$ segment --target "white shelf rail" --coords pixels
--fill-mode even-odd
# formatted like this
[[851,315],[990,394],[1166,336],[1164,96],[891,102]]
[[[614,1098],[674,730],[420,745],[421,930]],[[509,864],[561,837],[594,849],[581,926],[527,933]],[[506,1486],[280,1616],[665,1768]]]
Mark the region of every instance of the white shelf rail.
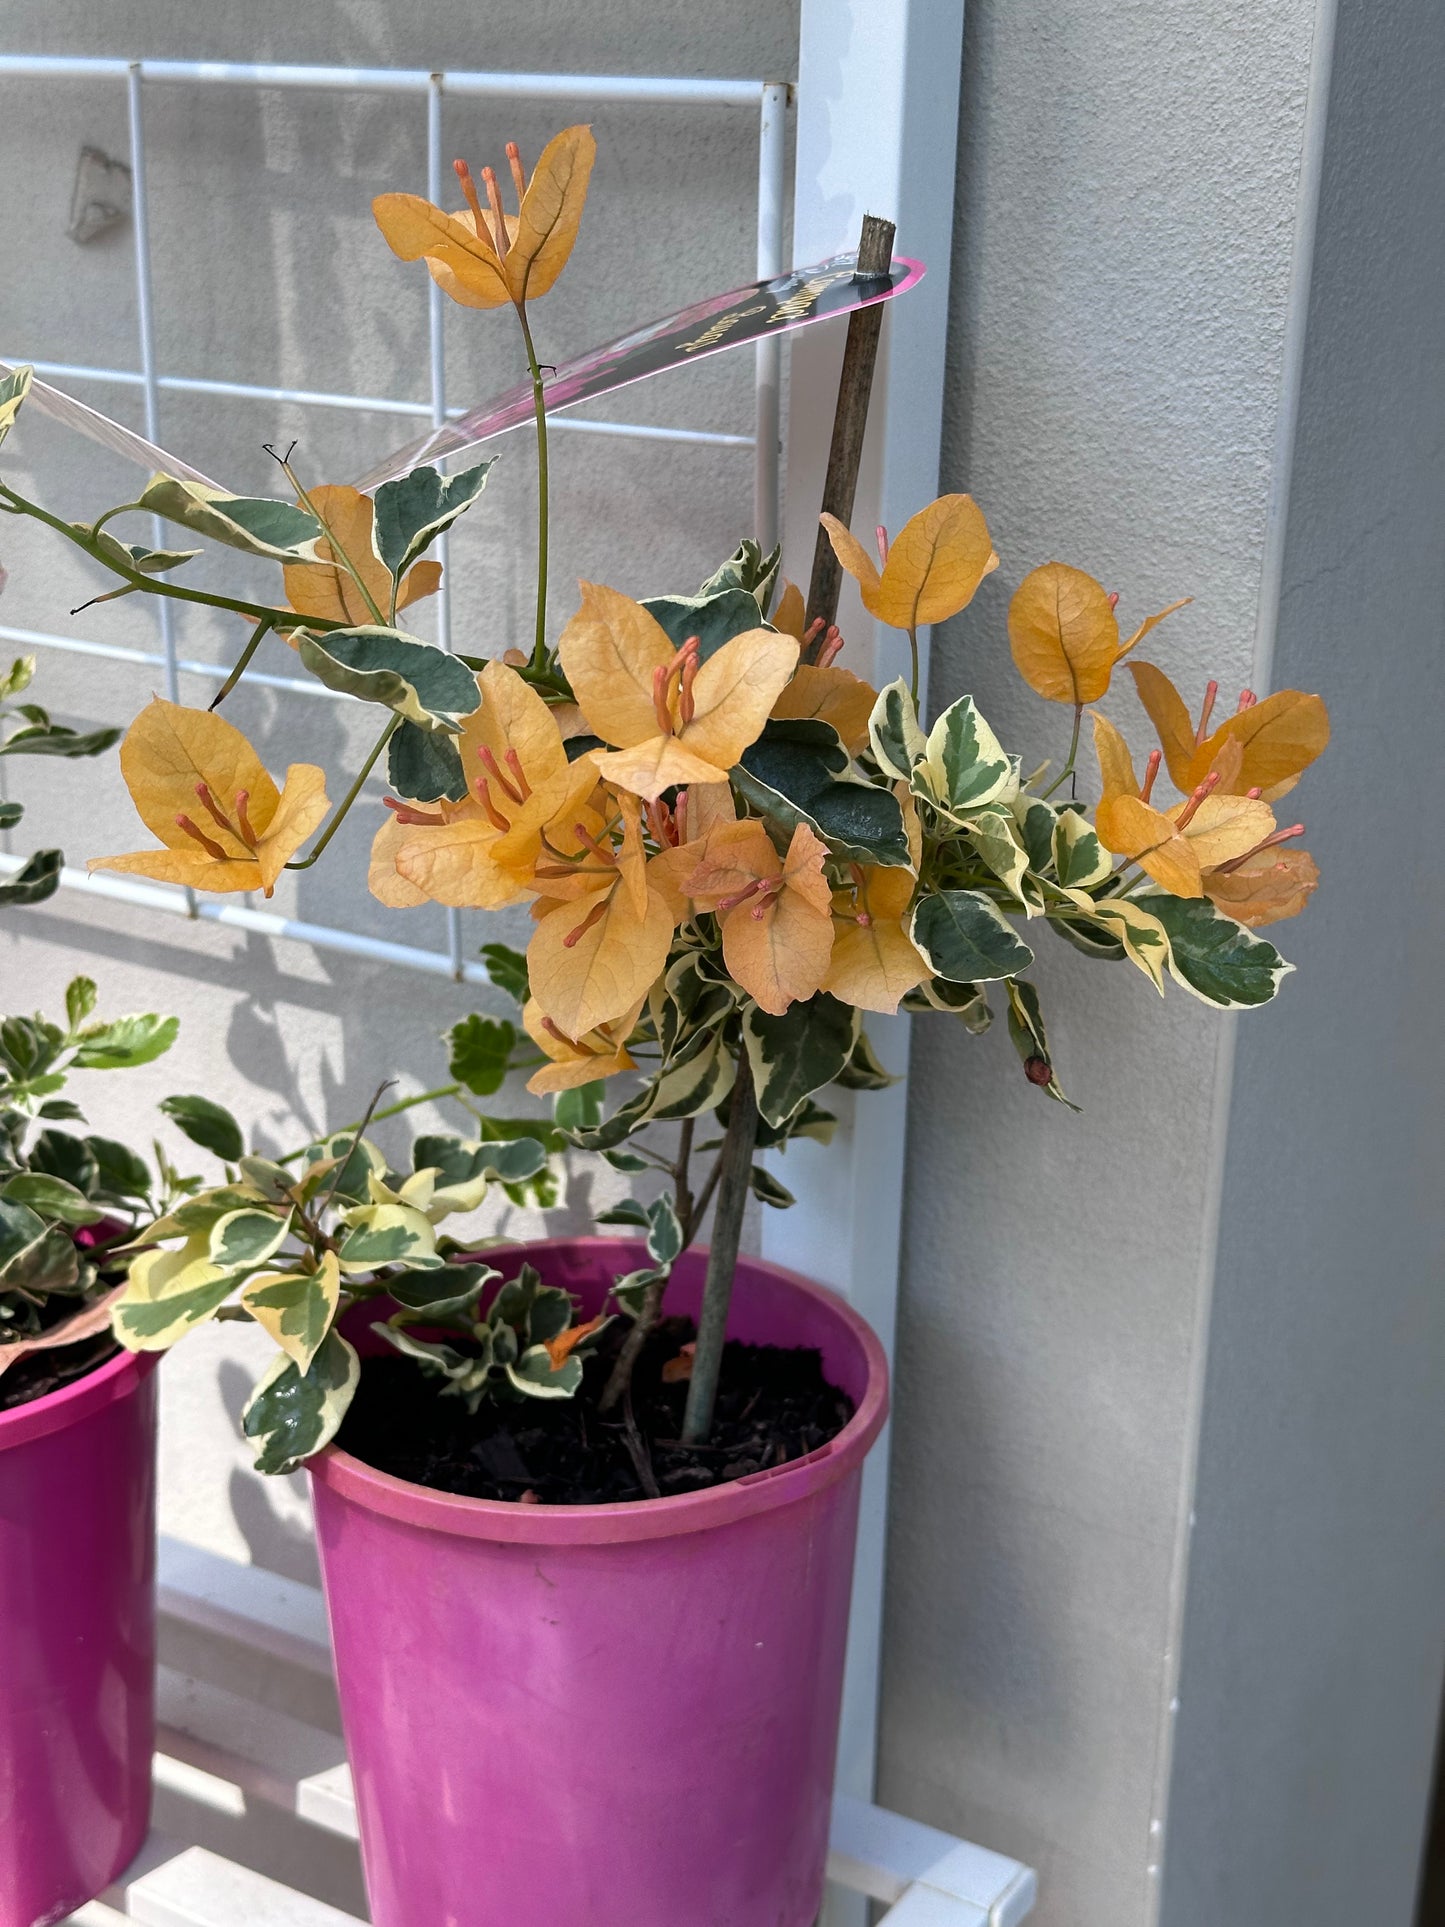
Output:
[[[74,1916],[71,1927],[107,1927],[126,1919],[157,1927],[358,1927],[361,1916],[324,1896],[271,1878],[289,1832],[329,1837],[331,1893],[341,1880],[359,1897],[360,1883],[351,1855],[357,1836],[356,1812],[336,1715],[324,1605],[319,1591],[164,1538],[160,1550],[160,1731],[155,1773],[158,1829],[137,1862],[98,1903]],[[845,1795],[834,1803],[828,1875],[835,1887],[885,1904],[887,1927],[1018,1927],[1035,1905],[1033,1871],[1012,1860]]]
[[[752,111],[758,118],[756,273],[761,280],[783,272],[789,82],[747,79],[445,71],[36,55],[0,55],[0,80],[114,80],[126,86],[132,194],[139,370],[43,360],[9,343],[4,360],[30,363],[46,378],[141,390],[146,436],[159,442],[162,394],[198,394],[421,419],[436,425],[461,412],[446,403],[443,296],[433,284],[428,303],[428,400],[363,396],[226,381],[162,372],[156,346],[144,108],[147,83],[400,95],[425,100],[427,193],[440,201],[443,181],[443,104],[446,97],[568,101],[586,105],[679,106]],[[461,911],[447,910],[445,951],[387,942],[341,928],[232,908],[219,914],[190,892],[113,880],[103,894],[139,909],[203,917],[465,982],[487,982],[485,969],[466,960]],[[754,429],[746,434],[556,415],[550,425],[571,433],[754,451],[753,528],[768,547],[776,538],[779,523],[781,340],[756,345]],[[171,601],[157,598],[158,652],[0,624],[0,641],[160,669],[167,698],[178,702],[183,676],[220,681],[229,668],[179,655]],[[326,700],[332,694],[308,679],[247,672],[254,685]],[[450,648],[450,602],[445,582],[437,603],[438,640]],[[61,887],[96,889],[83,873],[66,870]],[[0,856],[0,870],[20,867]]]

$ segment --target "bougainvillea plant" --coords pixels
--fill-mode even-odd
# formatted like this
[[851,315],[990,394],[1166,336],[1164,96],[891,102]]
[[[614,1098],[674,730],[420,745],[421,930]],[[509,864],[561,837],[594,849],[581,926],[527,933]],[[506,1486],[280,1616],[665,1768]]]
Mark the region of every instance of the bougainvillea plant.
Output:
[[[451,214],[406,194],[375,203],[383,235],[463,305],[514,310],[537,395],[540,526],[536,636],[490,661],[446,653],[398,628],[399,611],[439,581],[427,546],[483,493],[487,463],[449,478],[422,466],[374,491],[305,487],[288,461],[288,500],[238,499],[158,474],[136,502],[211,541],[281,564],[281,599],[265,606],[208,595],[256,624],[231,680],[273,629],[322,683],[389,711],[374,750],[329,818],[321,771],[293,767],[279,791],[244,738],[214,715],[153,702],[130,728],[121,761],[138,809],[162,848],[99,862],[212,889],[248,889],[316,859],[384,752],[389,792],[370,860],[370,888],[388,906],[530,907],[536,925],[524,959],[493,949],[497,981],[517,994],[538,1061],[528,1088],[562,1097],[569,1140],[630,1172],[663,1171],[669,1195],[609,1214],[647,1232],[648,1264],[618,1282],[613,1302],[633,1322],[602,1399],[615,1404],[661,1306],[671,1263],[713,1213],[706,1289],[692,1363],[683,1439],[705,1440],[711,1420],[741,1226],[749,1190],[775,1206],[791,1201],[757,1151],[832,1131],[824,1092],[887,1083],[862,1023],[866,1013],[937,1012],[979,1032],[1002,1010],[1030,1083],[1065,1104],[1030,968],[1045,930],[1094,959],[1130,962],[1160,994],[1168,980],[1220,1010],[1267,1003],[1290,967],[1257,927],[1298,913],[1316,884],[1316,868],[1274,808],[1328,741],[1321,698],[1286,690],[1217,718],[1212,683],[1196,720],[1164,672],[1134,653],[1171,609],[1120,630],[1115,597],[1084,571],[1051,561],[1025,575],[1008,610],[1008,645],[1027,685],[1071,713],[1072,739],[1061,770],[1025,770],[965,694],[926,724],[918,711],[918,630],[959,613],[998,563],[982,511],[968,495],[943,495],[871,552],[830,516],[827,533],[871,616],[907,636],[914,672],[877,691],[841,663],[838,630],[805,621],[802,596],[749,541],[693,592],[641,598],[590,581],[554,643],[546,624],[546,418],[528,305],[556,282],[577,233],[594,148],[586,128],[555,138],[529,183],[509,147],[520,212],[507,214],[490,169],[483,199],[458,163],[467,209]],[[413,1335],[414,1352],[469,1399],[507,1381],[548,1337],[477,1313],[469,1281],[447,1313],[461,1344]],[[349,1292],[342,1265],[307,1310],[312,1344],[281,1367],[293,1404],[351,1382],[355,1365],[334,1321]],[[176,559],[126,551],[101,526],[73,527],[0,484],[0,503],[41,518],[136,590],[186,597],[162,578]],[[1124,660],[1160,740],[1140,771],[1117,727],[1095,709]],[[171,1251],[140,1266],[117,1328],[135,1343],[134,1319],[171,1292]],[[394,1179],[371,1169],[363,1210],[421,1213]],[[1078,799],[1077,755],[1087,710],[1100,774],[1092,809]],[[267,1211],[307,1233],[294,1188]],[[284,1461],[303,1458],[325,1427],[292,1432]],[[597,1092],[611,1078],[624,1079],[622,1100],[604,1117]]]

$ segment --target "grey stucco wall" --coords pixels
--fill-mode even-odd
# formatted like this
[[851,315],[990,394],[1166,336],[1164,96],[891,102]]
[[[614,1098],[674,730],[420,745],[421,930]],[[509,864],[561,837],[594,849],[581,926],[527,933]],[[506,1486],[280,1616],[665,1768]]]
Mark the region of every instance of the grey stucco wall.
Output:
[[[1041,1871],[1040,1927],[1143,1927],[1155,1908],[1183,1533],[1208,1295],[1227,1024],[1173,993],[1161,1007],[1140,975],[1090,963],[1045,936],[1037,973],[1064,1084],[1084,1116],[1044,1103],[1023,1079],[1001,1023],[981,1041],[919,1022],[914,1032],[904,1297],[901,1303],[881,1786],[886,1801],[1032,1861]],[[1021,687],[1003,639],[1007,599],[1025,570],[1056,555],[1122,592],[1121,617],[1136,619],[1185,593],[1196,596],[1151,649],[1196,701],[1212,674],[1229,700],[1251,677],[1281,388],[1314,10],[1312,0],[1158,8],[969,0],[966,23],[949,394],[941,481],[983,503],[1002,563],[963,617],[934,634],[933,701],[971,690],[1004,739],[1062,755],[1069,718]],[[1149,730],[1126,676],[1105,705],[1138,744]],[[1242,1048],[1271,1033],[1270,1011],[1239,1020]],[[1326,891],[1345,887],[1326,848]]]
[[1445,1402],[1445,1228],[1438,961],[1445,943],[1438,843],[1421,795],[1441,769],[1439,682],[1445,636],[1445,262],[1445,12],[1427,0],[1387,8],[1340,0],[1274,680],[1331,690],[1336,739],[1300,807],[1332,876],[1291,948],[1301,968],[1289,998],[1236,1063],[1192,1551],[1163,1916],[1165,1927],[1310,1921],[1312,1927],[1403,1927],[1411,1920],[1445,1645]]

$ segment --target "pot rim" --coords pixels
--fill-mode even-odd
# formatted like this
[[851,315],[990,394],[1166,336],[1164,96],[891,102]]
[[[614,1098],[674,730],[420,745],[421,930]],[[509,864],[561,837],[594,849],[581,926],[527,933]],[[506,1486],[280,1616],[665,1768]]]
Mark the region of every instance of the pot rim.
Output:
[[0,1412],[0,1451],[20,1446],[78,1423],[104,1407],[131,1394],[135,1387],[159,1365],[161,1353],[134,1353],[123,1350],[80,1378],[52,1392]]
[[[831,1442],[800,1458],[701,1492],[590,1506],[523,1505],[433,1490],[379,1471],[333,1443],[306,1463],[313,1482],[362,1507],[416,1527],[467,1538],[526,1545],[613,1544],[672,1537],[726,1525],[809,1498],[859,1468],[882,1428],[888,1412],[888,1364],[881,1341],[862,1317],[835,1292],[792,1271],[757,1257],[739,1260],[786,1289],[808,1297],[841,1325],[863,1352],[867,1381],[852,1418]],[[561,1248],[615,1247],[621,1240],[590,1236],[524,1241],[498,1250],[544,1253]]]

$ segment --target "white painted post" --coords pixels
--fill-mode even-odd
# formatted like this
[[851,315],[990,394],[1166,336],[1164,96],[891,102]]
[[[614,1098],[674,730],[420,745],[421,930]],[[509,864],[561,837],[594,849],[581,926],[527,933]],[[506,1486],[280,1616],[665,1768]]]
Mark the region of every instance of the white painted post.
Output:
[[[920,287],[889,307],[884,325],[854,526],[866,539],[876,523],[895,528],[937,493],[962,50],[962,0],[804,0],[801,16],[793,259],[806,262],[855,245],[865,211],[896,222],[898,252],[924,260],[929,272]],[[828,1149],[804,1143],[789,1149],[781,1174],[799,1201],[791,1211],[764,1213],[763,1253],[839,1287],[872,1323],[892,1355],[903,1200],[906,1085],[901,1081],[888,1092],[865,1094]],[[874,1790],[888,1471],[886,1432],[866,1471],[838,1775],[839,1791],[869,1800]],[[842,351],[842,329],[815,329],[797,335],[792,351],[784,510],[785,567],[807,586]],[[844,661],[882,680],[899,672],[901,639],[869,622],[848,585],[839,618],[849,644]],[[908,1020],[872,1019],[868,1027],[879,1055],[900,1077],[907,1069]],[[830,1927],[855,1927],[867,1918],[856,1896],[838,1896],[825,1918]]]

